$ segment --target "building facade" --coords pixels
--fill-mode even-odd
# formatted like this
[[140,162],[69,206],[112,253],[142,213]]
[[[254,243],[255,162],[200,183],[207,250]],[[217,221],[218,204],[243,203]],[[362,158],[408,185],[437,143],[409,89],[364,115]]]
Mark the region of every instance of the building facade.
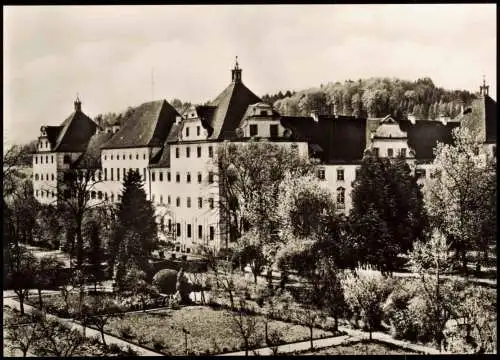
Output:
[[59,126],[42,126],[37,151],[33,156],[33,186],[37,200],[45,204],[56,202],[64,169],[73,168],[90,171],[95,182],[91,190],[91,200],[97,203],[115,203],[120,201],[124,177],[129,169],[136,169],[141,175],[148,198],[155,205],[160,239],[173,241],[178,252],[194,253],[204,244],[218,249],[230,246],[227,236],[223,232],[219,205],[219,188],[216,175],[218,149],[229,141],[243,146],[250,139],[260,138],[297,148],[301,155],[319,159],[317,173],[320,180],[333,191],[338,211],[347,215],[352,207],[351,192],[357,172],[366,151],[375,151],[382,157],[404,156],[419,178],[429,177],[433,158],[433,150],[438,142],[452,144],[452,130],[462,123],[479,130],[483,141],[494,155],[496,148],[496,102],[488,96],[488,87],[483,83],[479,98],[455,119],[443,121],[396,120],[390,116],[381,119],[313,114],[301,117],[282,116],[245,86],[242,81],[242,72],[237,62],[231,73],[231,82],[215,99],[205,105],[188,107],[180,114],[165,100],[147,102],[127,112],[120,124],[114,123],[106,128],[83,113],[80,99],[75,100],[73,113]]

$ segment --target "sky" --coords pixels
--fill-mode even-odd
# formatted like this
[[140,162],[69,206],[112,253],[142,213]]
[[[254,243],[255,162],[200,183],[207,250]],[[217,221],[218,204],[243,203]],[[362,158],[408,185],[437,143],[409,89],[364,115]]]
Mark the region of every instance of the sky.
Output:
[[409,80],[430,76],[436,85],[449,89],[478,90],[484,75],[490,87],[490,95],[496,100],[496,4],[464,4],[406,5],[182,5],[144,6],[4,6],[4,55],[4,146],[27,142],[38,137],[41,125],[58,125],[73,112],[73,102],[78,94],[82,102],[82,110],[93,119],[99,113],[118,112],[154,99],[178,99],[199,103],[214,99],[231,81],[230,71],[238,55],[243,81],[256,95],[314,87],[328,82],[379,76],[396,77]]

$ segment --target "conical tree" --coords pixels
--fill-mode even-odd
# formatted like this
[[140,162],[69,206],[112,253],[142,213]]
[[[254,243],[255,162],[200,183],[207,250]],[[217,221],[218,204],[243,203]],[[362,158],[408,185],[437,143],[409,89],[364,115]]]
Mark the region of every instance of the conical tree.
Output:
[[118,207],[117,218],[117,222],[110,249],[113,253],[118,254],[118,248],[127,255],[115,258],[117,262],[122,262],[125,258],[130,263],[134,264],[142,271],[148,272],[148,259],[152,251],[156,248],[158,240],[157,235],[157,225],[155,221],[153,204],[147,200],[140,174],[136,171],[130,169],[125,177],[123,185],[122,200]]

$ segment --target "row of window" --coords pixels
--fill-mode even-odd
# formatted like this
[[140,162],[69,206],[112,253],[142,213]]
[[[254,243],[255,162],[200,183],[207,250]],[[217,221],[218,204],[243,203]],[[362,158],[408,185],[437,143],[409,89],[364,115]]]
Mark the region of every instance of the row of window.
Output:
[[[203,198],[198,196],[197,200],[198,208],[201,209],[203,208]],[[212,198],[208,198],[207,200],[210,209],[214,209],[214,199]],[[186,207],[189,208],[192,206],[191,197],[187,197],[186,200]],[[181,207],[181,199],[180,197],[176,197],[176,207]],[[171,197],[169,194],[167,197],[167,204],[171,206]],[[159,203],[163,205],[164,198],[163,200],[163,195],[160,195],[159,199]],[[155,203],[155,196],[154,193],[151,197],[151,201]]]
[[[117,159],[115,160],[120,160],[120,154],[118,154],[115,156],[112,154],[110,154],[110,160],[114,160],[115,157]],[[121,158],[122,160],[126,160],[126,155],[124,154],[122,154]],[[138,160],[139,160],[139,154],[136,153],[135,155],[135,159]],[[130,155],[129,153],[128,160],[132,160],[133,157],[131,153]],[[144,152],[143,156],[143,160],[146,160],[146,155]],[[107,160],[108,157],[105,153],[104,158],[104,160]]]
[[[122,168],[122,173],[120,174],[120,168],[116,168],[116,176],[115,178],[114,168],[109,168],[109,180],[112,181],[121,181],[120,175],[123,174],[122,175],[124,180],[126,174],[127,174],[128,169],[126,168]],[[108,168],[104,168],[104,181],[108,181]],[[146,177],[146,172],[147,172],[146,168],[143,168],[142,175],[142,180],[145,181]],[[139,172],[139,168],[136,168],[134,171]],[[99,180],[101,180],[101,175],[99,172],[98,177],[99,175]],[[94,175],[92,175],[93,179],[94,181]]]
[[[269,127],[270,136],[271,138],[275,138],[278,137],[278,125],[276,124],[270,124]],[[250,127],[250,136],[258,136],[258,125],[256,124],[251,124]]]
[[47,149],[49,148],[49,144],[48,140],[44,140],[46,141],[41,140],[40,143],[40,148],[47,148]]
[[[208,174],[208,183],[212,184],[214,181],[214,174],[211,170]],[[197,175],[197,182],[201,184],[203,180],[202,172],[198,172]],[[179,172],[176,172],[175,179],[176,183],[180,183],[181,179],[181,176]],[[187,183],[191,183],[191,173],[187,171],[186,176],[186,181]],[[154,182],[156,181],[156,173],[152,171],[151,176],[151,181]],[[163,172],[159,172],[158,175],[159,175],[158,179],[160,182],[163,181]],[[167,181],[170,182],[171,180],[170,172],[167,172]]]
[[[201,146],[197,146],[196,149],[197,156],[199,159],[202,155],[202,148]],[[191,149],[189,146],[185,148],[185,154],[187,158],[189,158],[191,154]],[[208,148],[208,156],[209,158],[213,158],[213,148],[214,147],[210,146]],[[177,147],[175,149],[175,154],[176,158],[180,158],[180,149],[181,148]]]
[[43,197],[51,198],[55,198],[56,196],[55,192],[54,191],[44,190],[37,190],[35,191],[36,197],[38,197],[45,198]]
[[[191,128],[187,127],[185,129],[185,137],[189,137],[190,135],[190,129]],[[201,132],[201,130],[200,126],[196,126],[196,135],[199,136],[200,136]]]
[[[215,237],[215,227],[213,226],[209,226],[209,240],[213,241]],[[181,229],[182,228],[181,223],[176,223],[176,230],[175,228],[176,237],[181,237],[182,234]],[[193,237],[192,236],[192,225],[190,224],[186,224],[186,236],[189,238]],[[202,225],[198,225],[198,239],[203,239],[203,227]],[[171,219],[168,219],[168,231],[172,233],[172,226],[173,224]],[[162,220],[160,223],[160,229],[162,232],[165,231],[165,226],[162,218]]]
[[[343,181],[345,180],[344,175],[344,169],[337,169],[337,181]],[[325,180],[325,170],[323,169],[319,169],[317,175],[320,180]]]
[[[35,164],[38,164],[38,159],[40,159],[40,164],[43,164],[44,162],[44,157],[45,159],[45,163],[49,164],[49,156],[47,155],[36,155],[34,156],[35,162]],[[54,163],[54,155],[50,155],[50,163]]]
[[[43,172],[42,174],[35,174],[34,177],[36,181],[41,180],[41,181],[46,180],[44,181],[49,181],[49,174],[45,174],[45,178]],[[55,176],[54,174],[50,174],[50,180],[53,181],[55,180]]]
[[[394,157],[394,149],[390,148],[388,148],[387,151],[387,157],[391,158]],[[406,157],[406,149],[404,148],[400,148],[402,149],[399,149],[398,155],[402,157]],[[375,147],[374,150],[376,156],[379,156],[379,148]]]

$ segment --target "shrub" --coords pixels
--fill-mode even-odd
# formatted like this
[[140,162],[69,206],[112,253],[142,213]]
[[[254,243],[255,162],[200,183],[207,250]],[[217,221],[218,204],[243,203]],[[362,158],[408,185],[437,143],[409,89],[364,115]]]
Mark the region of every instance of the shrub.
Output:
[[163,269],[156,273],[153,278],[153,285],[157,288],[159,292],[167,294],[175,294],[176,290],[177,276],[177,271],[170,269]]
[[346,271],[341,279],[341,284],[343,288],[346,302],[355,314],[361,317],[366,327],[370,332],[370,338],[372,331],[380,328],[381,321],[383,316],[382,306],[391,289],[385,277],[380,272],[368,269],[357,268],[354,273],[350,271]]
[[156,336],[154,337],[153,337],[152,341],[154,349],[158,351],[162,350],[164,347],[165,346],[164,341],[162,338]]
[[124,352],[125,355],[128,356],[138,356],[138,352],[134,350],[133,350],[130,346],[129,344]]
[[121,325],[119,328],[119,332],[121,336],[122,337],[126,339],[131,339],[135,337],[135,335],[130,325]]
[[413,281],[407,282],[396,287],[389,296],[383,306],[384,316],[385,319],[391,327],[391,335],[397,339],[406,339],[415,341],[417,339],[418,331],[412,312],[409,309],[409,305],[412,299],[416,296],[418,289]]
[[112,343],[108,345],[108,349],[110,353],[118,354],[122,352],[122,350],[120,346],[115,343]]

